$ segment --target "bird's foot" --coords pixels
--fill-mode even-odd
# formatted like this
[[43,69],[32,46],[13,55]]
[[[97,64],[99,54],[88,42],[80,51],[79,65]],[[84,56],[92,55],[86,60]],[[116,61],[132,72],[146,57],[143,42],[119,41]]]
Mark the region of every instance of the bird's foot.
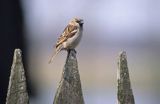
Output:
[[75,51],[73,52],[77,53],[75,49],[69,49],[68,52],[69,54],[71,51]]

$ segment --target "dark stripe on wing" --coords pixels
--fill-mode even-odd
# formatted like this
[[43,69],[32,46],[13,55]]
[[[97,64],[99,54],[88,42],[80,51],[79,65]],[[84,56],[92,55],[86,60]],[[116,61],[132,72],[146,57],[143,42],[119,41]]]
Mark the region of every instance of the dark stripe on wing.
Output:
[[71,24],[67,25],[67,26],[64,30],[62,34],[58,39],[56,46],[56,48],[65,41],[69,38],[70,38],[76,34],[78,27],[73,25],[69,25]]

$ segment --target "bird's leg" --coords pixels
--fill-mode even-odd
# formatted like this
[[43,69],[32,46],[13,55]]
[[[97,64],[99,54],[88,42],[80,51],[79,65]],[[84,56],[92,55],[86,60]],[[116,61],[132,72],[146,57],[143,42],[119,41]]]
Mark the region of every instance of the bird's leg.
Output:
[[67,51],[68,55],[67,53],[67,60],[69,58],[71,50],[72,51],[74,51],[76,55],[76,53],[77,53],[75,49],[68,49]]
[[71,51],[71,50],[75,52],[76,53],[77,53],[75,49],[68,49],[67,51],[69,55]]
[[72,49],[68,49],[67,51],[69,55],[71,51],[71,50]]
[[67,52],[68,53],[67,58],[69,58],[69,55],[71,51],[71,49],[68,49]]
[[77,53],[75,49],[70,49],[72,50],[76,53]]

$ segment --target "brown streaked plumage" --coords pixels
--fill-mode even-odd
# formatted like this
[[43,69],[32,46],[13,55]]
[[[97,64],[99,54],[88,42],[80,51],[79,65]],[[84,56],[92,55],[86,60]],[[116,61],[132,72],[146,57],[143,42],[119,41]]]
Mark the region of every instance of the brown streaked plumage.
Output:
[[49,63],[51,63],[56,55],[62,50],[67,50],[76,48],[76,47],[80,41],[82,36],[83,28],[83,20],[78,18],[73,18],[66,27],[63,32],[58,39],[57,42],[55,46],[55,51],[50,60]]

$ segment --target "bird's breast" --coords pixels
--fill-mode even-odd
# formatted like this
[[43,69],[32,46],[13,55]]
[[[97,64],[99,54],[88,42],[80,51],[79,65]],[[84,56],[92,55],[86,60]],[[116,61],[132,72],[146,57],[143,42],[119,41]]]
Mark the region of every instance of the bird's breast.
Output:
[[69,49],[73,49],[76,48],[76,47],[79,43],[82,37],[82,31],[84,30],[80,29],[79,29],[76,34],[72,37],[68,39],[67,40],[64,44],[64,47],[68,49],[69,47]]

